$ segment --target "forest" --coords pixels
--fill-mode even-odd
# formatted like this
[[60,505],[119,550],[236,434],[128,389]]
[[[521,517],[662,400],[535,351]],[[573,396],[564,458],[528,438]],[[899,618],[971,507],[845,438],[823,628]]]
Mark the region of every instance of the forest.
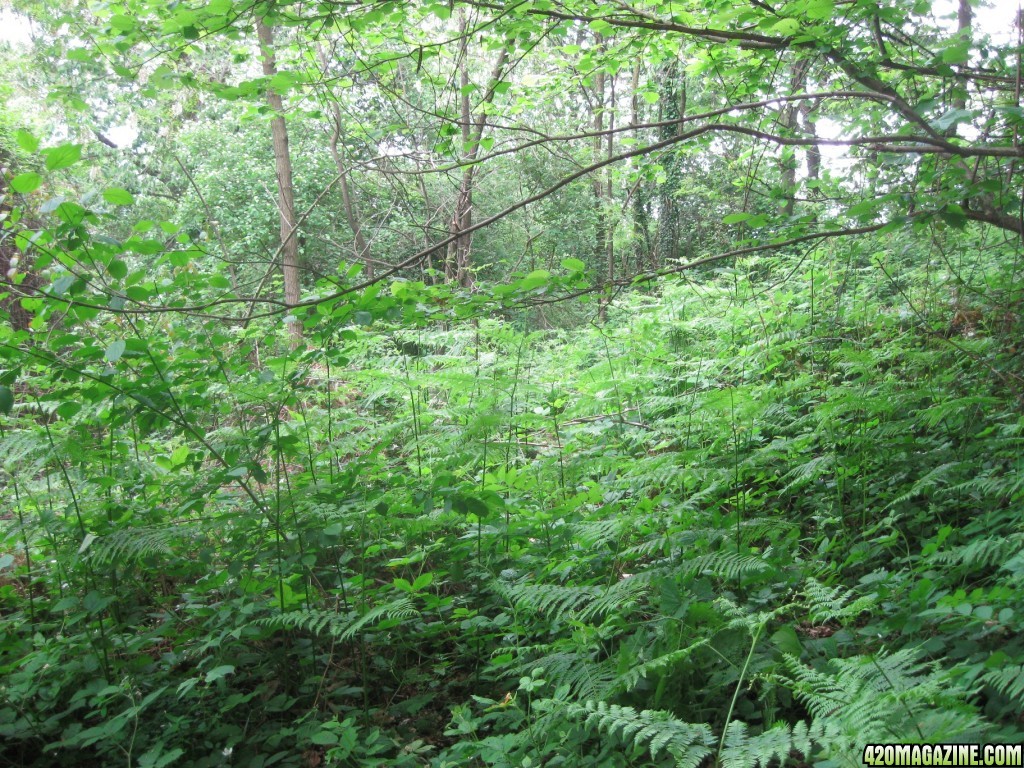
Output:
[[783,768],[882,766],[869,744],[966,744],[1003,750],[985,765],[1020,765],[1024,725],[1024,12],[1005,0],[0,0],[0,767]]

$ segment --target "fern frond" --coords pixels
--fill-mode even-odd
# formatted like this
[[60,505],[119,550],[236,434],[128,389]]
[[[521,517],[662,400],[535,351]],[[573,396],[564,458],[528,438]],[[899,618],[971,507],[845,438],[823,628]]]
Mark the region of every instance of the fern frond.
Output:
[[583,704],[566,703],[564,711],[572,719],[582,720],[585,727],[619,737],[627,744],[647,749],[653,759],[663,752],[673,756],[677,768],[696,768],[711,752],[714,737],[710,728],[707,724],[692,724],[676,719],[668,712],[657,710],[637,710],[631,707],[612,704],[602,701],[588,701]]
[[513,584],[494,582],[492,587],[506,599],[520,609],[525,609],[551,615],[573,614],[582,621],[590,621],[611,612],[626,614],[636,605],[647,585],[643,582],[625,578],[609,587],[597,586],[566,586],[525,582]]
[[419,613],[408,596],[401,596],[391,601],[374,607],[360,617],[354,612],[343,614],[322,610],[293,610],[260,618],[254,621],[255,625],[277,629],[297,629],[316,634],[328,633],[342,640],[349,640],[361,630],[383,619],[403,619],[412,617]]
[[770,573],[774,570],[772,565],[759,556],[730,552],[712,552],[697,557],[683,564],[687,571],[697,574],[711,574],[727,580],[737,580],[750,575]]
[[103,564],[138,560],[153,555],[170,555],[173,551],[173,545],[188,543],[196,536],[197,532],[194,525],[179,524],[171,526],[161,526],[126,528],[116,530],[95,540],[90,549],[91,556],[96,563]]
[[877,601],[877,597],[871,595],[856,597],[852,590],[845,590],[840,587],[829,587],[812,578],[808,578],[803,589],[808,601],[808,611],[810,620],[819,623],[835,620],[852,619],[859,617],[862,612],[871,608]]
[[988,537],[976,538],[964,545],[954,547],[947,551],[936,553],[934,558],[937,562],[952,565],[958,565],[973,570],[1001,565],[1009,560],[1024,548],[1024,534],[1016,534],[1011,536],[999,537]]
[[988,727],[963,700],[964,692],[950,685],[948,674],[918,660],[918,650],[908,647],[890,654],[830,660],[826,669],[817,670],[803,665],[793,657],[785,656],[785,664],[792,677],[791,682],[798,698],[804,703],[816,722],[826,721],[838,729],[827,750],[838,757],[845,752],[853,754],[857,743],[893,741],[928,742],[953,741],[977,738]]
[[990,686],[1001,694],[1012,700],[1024,709],[1024,665],[1018,664],[1016,665],[1009,665],[1001,669],[993,669],[981,676],[980,682]]

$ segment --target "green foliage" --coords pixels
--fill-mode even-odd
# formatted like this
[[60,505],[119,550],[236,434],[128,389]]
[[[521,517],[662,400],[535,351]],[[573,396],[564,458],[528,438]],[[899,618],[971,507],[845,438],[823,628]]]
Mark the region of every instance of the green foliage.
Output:
[[[234,761],[303,765],[310,759],[365,765],[697,765],[711,756],[724,765],[750,768],[804,755],[808,760],[856,760],[863,741],[1017,738],[1021,553],[1015,389],[971,355],[999,362],[1003,336],[947,339],[904,324],[898,302],[940,292],[931,275],[908,268],[904,293],[887,293],[884,273],[825,273],[816,263],[756,260],[688,282],[665,283],[661,298],[630,297],[600,330],[522,334],[499,320],[447,331],[428,324],[408,338],[381,324],[347,327],[322,314],[323,346],[271,354],[274,342],[200,323],[137,318],[130,331],[82,318],[54,349],[9,339],[4,454],[7,551],[0,594],[10,628],[0,650],[5,679],[0,715],[7,759],[45,767],[64,754],[83,762],[131,759],[142,765],[214,765],[230,752]],[[805,269],[805,287],[775,283],[796,266]]]
[[[796,1],[780,7],[693,6],[691,19],[653,6],[640,17],[574,1],[571,25],[542,1],[490,11],[443,4],[309,7],[286,2],[244,10],[231,2],[159,5],[127,1],[119,11],[25,7],[51,27],[83,30],[48,42],[4,64],[44,79],[61,120],[9,111],[0,120],[3,179],[0,361],[0,763],[27,766],[502,766],[743,768],[858,763],[864,742],[1020,741],[1024,697],[1024,500],[1019,213],[1018,108],[1004,104],[1015,68],[1012,48],[926,21],[928,5]],[[283,96],[302,213],[301,303],[279,303],[277,178],[267,137],[267,88]],[[443,284],[454,189],[489,226],[472,233],[474,287]],[[811,173],[814,121],[842,124],[849,174],[836,165]],[[249,38],[255,12],[279,27],[278,74],[260,77]],[[463,96],[484,132],[474,161],[464,136]],[[101,131],[130,116],[136,137],[115,151]],[[513,61],[485,100],[479,90],[494,60]],[[353,198],[374,259],[357,254]],[[611,151],[630,155],[584,174]],[[591,126],[617,126],[596,143]]]

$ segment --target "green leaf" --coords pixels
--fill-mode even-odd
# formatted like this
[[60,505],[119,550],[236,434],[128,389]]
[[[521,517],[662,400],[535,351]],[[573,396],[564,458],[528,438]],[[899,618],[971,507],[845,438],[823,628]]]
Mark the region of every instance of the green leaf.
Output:
[[108,345],[104,354],[104,357],[108,362],[113,363],[118,361],[124,353],[126,346],[126,342],[123,340],[117,340]]
[[771,32],[783,36],[789,36],[794,34],[799,30],[800,24],[798,20],[794,18],[784,18],[773,25],[770,29]]
[[14,399],[12,391],[9,387],[0,385],[0,413],[9,414],[12,409],[14,403]]
[[338,735],[328,730],[320,730],[311,737],[311,742],[316,745],[329,746],[337,744],[339,740]]
[[32,172],[27,172],[18,175],[11,179],[10,186],[13,191],[23,194],[27,194],[32,192],[39,188],[42,183],[42,178],[38,173]]
[[795,656],[799,658],[803,650],[798,636],[792,625],[784,625],[772,635],[771,639],[773,643],[781,652]]
[[45,166],[47,170],[57,170],[69,167],[79,161],[81,157],[81,145],[75,144],[66,144],[45,150],[41,153],[45,156]]
[[39,147],[39,140],[25,130],[18,130],[15,135],[16,141],[19,147],[26,152],[33,154],[37,152]]
[[970,41],[965,39],[956,42],[942,51],[941,56],[941,62],[948,64],[956,64],[965,63],[969,60],[970,52]]
[[110,22],[112,29],[122,32],[129,32],[133,31],[138,27],[138,21],[131,16],[123,14],[118,14],[111,17]]
[[126,206],[133,205],[135,201],[133,196],[125,190],[117,187],[111,187],[104,190],[102,194],[105,201],[112,204]]
[[562,268],[568,271],[577,273],[585,271],[586,267],[585,263],[582,260],[574,258],[568,258],[561,261]]
[[976,113],[970,110],[953,108],[949,110],[932,122],[932,126],[939,131],[946,131],[955,125],[963,122],[967,122],[974,118]]
[[222,665],[212,669],[206,673],[205,680],[207,684],[217,681],[235,672],[235,666],[231,665]]
[[57,296],[63,296],[71,287],[75,281],[75,277],[72,275],[63,275],[54,281],[51,287],[51,293]]
[[92,533],[88,533],[83,539],[81,544],[78,550],[78,554],[81,554],[85,552],[97,537]]
[[71,418],[82,410],[82,404],[74,401],[68,401],[61,404],[56,410],[57,415],[61,418],[66,420]]
[[807,0],[802,6],[803,13],[808,19],[821,20],[832,18],[835,9],[833,0]]
[[422,591],[432,584],[434,577],[433,571],[422,574],[416,578],[412,586],[412,591]]
[[128,273],[128,269],[126,263],[116,258],[107,265],[107,270],[110,275],[116,279],[124,279]]
[[734,224],[746,221],[752,217],[752,214],[748,213],[735,213],[724,216],[722,221],[726,224]]

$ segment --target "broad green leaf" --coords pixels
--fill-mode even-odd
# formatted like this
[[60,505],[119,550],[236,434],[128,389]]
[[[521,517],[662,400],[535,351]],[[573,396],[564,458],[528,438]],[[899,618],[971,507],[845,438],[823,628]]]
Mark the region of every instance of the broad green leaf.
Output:
[[777,35],[788,36],[795,34],[799,30],[800,24],[798,20],[794,18],[785,18],[772,25],[770,31]]
[[584,272],[586,268],[585,264],[582,260],[574,258],[568,258],[561,261],[562,268],[571,272]]
[[13,407],[14,401],[13,393],[11,389],[4,385],[0,385],[0,413],[9,414]]
[[33,154],[38,152],[40,141],[28,132],[24,130],[18,130],[15,135],[16,141],[19,147],[28,153]]
[[802,5],[802,12],[807,18],[817,20],[824,20],[832,17],[835,9],[833,0],[806,0]]
[[967,122],[974,118],[976,113],[972,110],[960,109],[950,109],[932,122],[932,126],[939,131],[946,131],[956,125],[963,122]]
[[40,213],[52,213],[61,207],[60,206],[67,202],[67,198],[63,196],[56,196],[46,200],[39,208]]
[[45,156],[45,167],[49,170],[57,170],[69,167],[79,161],[81,157],[81,145],[75,144],[66,144],[45,150],[41,153]]
[[430,586],[433,582],[434,576],[434,572],[429,572],[421,574],[417,577],[412,585],[412,591],[420,591]]
[[40,187],[42,183],[42,178],[38,173],[32,172],[27,172],[18,175],[11,179],[10,184],[10,188],[14,191],[23,194],[31,193]]
[[867,200],[856,204],[850,207],[847,211],[848,215],[861,218],[875,215],[878,212],[879,202],[874,200]]
[[135,30],[138,25],[138,21],[131,16],[123,14],[118,14],[111,17],[110,22],[111,27],[115,30],[123,32],[130,32]]
[[126,346],[126,342],[123,340],[118,340],[111,343],[105,350],[104,357],[108,362],[113,363],[118,361],[124,353]]
[[958,64],[965,63],[969,60],[970,54],[970,41],[965,39],[956,41],[954,44],[944,49],[941,54],[941,59],[944,64]]
[[53,295],[60,296],[64,296],[74,283],[76,278],[72,275],[63,275],[55,280],[51,286],[50,291]]
[[208,684],[214,682],[234,673],[235,669],[235,665],[222,665],[214,668],[207,672],[205,676],[205,682]]
[[61,418],[66,420],[71,418],[82,410],[82,405],[80,402],[68,401],[61,404],[56,410],[57,415]]
[[117,187],[111,187],[104,190],[102,196],[108,203],[125,206],[133,205],[135,201],[133,196],[125,190]]
[[92,533],[88,533],[83,539],[81,544],[78,550],[78,554],[81,554],[85,552],[97,537]]
[[324,746],[331,746],[336,744],[340,741],[338,735],[328,730],[320,730],[313,734],[313,735],[310,739],[313,744]]
[[170,458],[173,465],[181,465],[187,460],[190,453],[188,446],[182,445],[177,448],[171,453]]
[[721,220],[726,224],[733,224],[740,223],[752,218],[752,214],[748,213],[736,213],[727,215]]
[[125,262],[116,258],[107,265],[107,270],[110,275],[116,279],[124,279],[128,273],[128,268]]

